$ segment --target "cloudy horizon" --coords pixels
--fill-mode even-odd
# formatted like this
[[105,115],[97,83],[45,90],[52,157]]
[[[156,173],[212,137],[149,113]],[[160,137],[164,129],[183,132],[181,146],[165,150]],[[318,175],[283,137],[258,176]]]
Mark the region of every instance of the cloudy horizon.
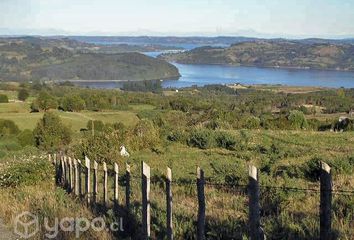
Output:
[[79,0],[75,1],[63,0],[1,0],[0,5],[2,12],[0,19],[0,35],[86,35],[109,36],[125,35],[130,36],[144,35],[157,36],[240,36],[270,38],[282,37],[287,38],[308,38],[312,37],[327,38],[354,38],[354,32],[354,0],[344,2],[337,0],[302,0],[286,2],[277,0],[262,1],[258,0],[243,1],[233,0],[212,0],[204,1],[200,0],[190,1],[185,0],[173,1],[153,0],[149,1],[139,0],[132,1],[106,0]]

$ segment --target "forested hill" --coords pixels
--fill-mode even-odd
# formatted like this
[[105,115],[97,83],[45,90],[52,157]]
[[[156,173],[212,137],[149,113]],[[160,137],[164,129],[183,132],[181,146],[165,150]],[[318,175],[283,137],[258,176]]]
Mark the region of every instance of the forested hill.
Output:
[[92,80],[149,80],[175,78],[179,77],[179,73],[177,68],[163,60],[152,58],[142,54],[133,52],[117,53],[103,53],[97,52],[98,47],[94,45],[82,43],[73,40],[65,39],[51,39],[28,37],[23,38],[0,38],[0,80],[7,81],[42,80],[58,80],[62,79],[69,80],[73,79]]
[[158,57],[168,61],[174,61],[179,63],[194,64],[220,64],[267,67],[302,68],[318,69],[341,70],[354,70],[354,45],[348,44],[339,44],[335,45],[326,43],[322,43],[310,44],[284,40],[282,41],[259,41],[261,40],[234,44],[229,47],[224,48],[216,47],[203,47],[184,52],[165,54]]
[[68,61],[62,63],[40,66],[32,71],[32,77],[36,79],[73,79],[96,80],[150,80],[174,78],[178,78],[179,76],[178,69],[172,65],[162,60],[152,58],[139,53],[98,54],[95,54],[82,54],[74,57]]

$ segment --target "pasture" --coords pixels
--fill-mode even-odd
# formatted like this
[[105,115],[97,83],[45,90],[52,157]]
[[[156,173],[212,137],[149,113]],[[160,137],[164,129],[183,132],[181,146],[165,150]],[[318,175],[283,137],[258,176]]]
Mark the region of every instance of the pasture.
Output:
[[[92,111],[72,112],[67,112],[56,110],[51,110],[59,115],[65,124],[71,128],[74,132],[78,132],[81,128],[86,128],[86,125],[89,120],[100,120],[105,123],[110,123],[121,122],[127,126],[134,125],[138,120],[134,111],[110,111],[96,112]],[[9,103],[0,103],[0,119],[5,119],[14,121],[18,126],[21,130],[28,129],[33,130],[35,127],[39,119],[43,117],[43,112],[35,113],[30,113],[30,104],[25,102],[11,102]],[[140,106],[134,105],[132,109],[145,109],[147,106]]]

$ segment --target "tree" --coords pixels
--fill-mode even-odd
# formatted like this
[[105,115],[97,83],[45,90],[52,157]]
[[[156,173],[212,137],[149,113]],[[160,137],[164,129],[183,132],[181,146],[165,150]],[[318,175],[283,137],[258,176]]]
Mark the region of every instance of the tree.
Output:
[[20,89],[18,93],[18,99],[22,101],[25,101],[29,96],[29,92],[25,89]]
[[[50,109],[54,109],[57,108],[58,105],[56,99],[47,92],[46,91],[42,91],[37,98],[33,103],[32,105],[34,106],[38,106],[39,110],[42,110],[46,111]],[[32,109],[32,106],[31,107]]]
[[3,94],[0,94],[0,103],[8,103],[8,99],[7,95]]
[[63,98],[61,102],[61,107],[64,111],[68,111],[72,112],[76,111],[80,111],[84,109],[85,109],[85,102],[80,96],[76,95],[68,95]]
[[70,129],[65,126],[61,121],[59,117],[55,113],[46,112],[43,117],[38,123],[36,127],[33,132],[35,144],[38,148],[49,151],[53,151],[58,149],[62,149],[63,147],[68,145],[71,141],[71,133]]

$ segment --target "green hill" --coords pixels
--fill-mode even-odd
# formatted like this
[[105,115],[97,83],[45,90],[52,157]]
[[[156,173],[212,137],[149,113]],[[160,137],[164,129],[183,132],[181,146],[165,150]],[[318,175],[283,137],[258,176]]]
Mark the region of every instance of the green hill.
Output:
[[181,63],[192,64],[223,64],[241,66],[278,67],[291,68],[321,69],[342,70],[350,71],[354,70],[354,45],[348,44],[340,44],[336,45],[323,43],[308,44],[292,41],[282,40],[284,41],[257,41],[238,43],[226,48],[214,47],[203,47],[194,49],[190,51],[179,53],[173,53],[160,55],[160,59]]
[[178,69],[165,61],[149,57],[145,55],[133,52],[117,53],[98,53],[95,45],[82,43],[73,40],[63,39],[48,39],[28,37],[26,38],[0,38],[0,80],[7,81],[42,80],[58,80],[62,79],[69,80],[73,79],[92,80],[149,80],[173,78],[179,77]]

